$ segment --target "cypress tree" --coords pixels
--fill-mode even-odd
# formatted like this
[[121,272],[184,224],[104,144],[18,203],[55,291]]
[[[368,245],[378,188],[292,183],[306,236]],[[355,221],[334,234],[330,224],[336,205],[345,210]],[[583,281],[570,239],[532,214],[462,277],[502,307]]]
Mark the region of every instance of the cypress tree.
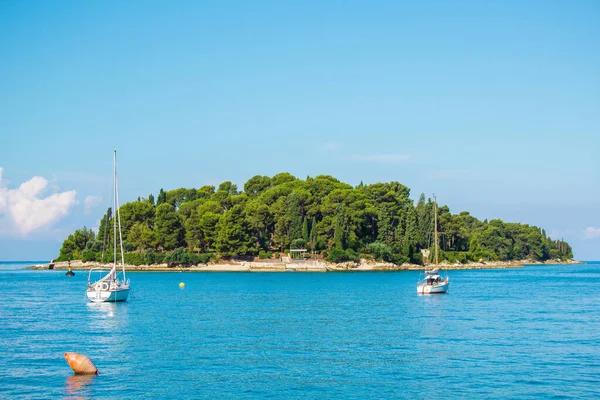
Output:
[[302,216],[299,201],[298,195],[293,191],[288,197],[287,202],[287,212],[290,220],[289,237],[290,241],[297,239],[303,238],[302,229]]
[[339,205],[337,213],[334,234],[334,247],[341,250],[345,250],[347,246],[347,239],[348,221],[345,209],[343,205]]
[[313,216],[311,224],[310,237],[311,250],[314,252],[316,250],[317,232],[317,227],[316,218],[314,217]]
[[167,198],[166,194],[162,188],[161,188],[159,192],[156,205],[157,207],[166,202]]
[[305,242],[305,244],[309,242],[310,238],[310,235],[308,226],[308,222],[306,217],[303,218],[302,229],[302,237]]

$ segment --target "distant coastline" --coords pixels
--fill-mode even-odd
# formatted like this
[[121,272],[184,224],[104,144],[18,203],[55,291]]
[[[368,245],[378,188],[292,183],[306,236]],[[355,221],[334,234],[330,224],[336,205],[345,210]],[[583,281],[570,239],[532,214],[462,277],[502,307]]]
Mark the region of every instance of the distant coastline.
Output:
[[[434,265],[405,264],[399,265],[390,263],[376,262],[361,260],[361,262],[331,263],[322,261],[297,263],[274,262],[235,261],[220,262],[187,266],[162,264],[150,265],[125,265],[126,271],[171,272],[187,271],[192,272],[322,272],[349,271],[417,271],[429,269]],[[498,261],[457,264],[439,263],[438,268],[445,270],[470,270],[491,269],[522,268],[526,265],[549,265],[572,264],[585,264],[584,262],[574,260],[562,261],[550,260],[543,262],[528,260],[520,260],[518,261]],[[70,266],[72,270],[110,269],[113,265],[94,262],[83,262],[79,260],[69,262],[58,262],[53,265],[53,270],[67,270]],[[48,264],[36,264],[27,266],[28,269],[41,270],[50,269]]]

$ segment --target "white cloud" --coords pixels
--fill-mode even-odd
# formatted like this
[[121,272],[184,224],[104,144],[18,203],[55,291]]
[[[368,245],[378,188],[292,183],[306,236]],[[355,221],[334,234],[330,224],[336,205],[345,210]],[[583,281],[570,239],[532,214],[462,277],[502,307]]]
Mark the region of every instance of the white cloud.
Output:
[[600,237],[600,228],[591,227],[587,227],[583,232],[583,238],[586,239],[593,239],[599,237]]
[[84,199],[84,214],[89,214],[93,208],[97,207],[100,203],[101,201],[101,197],[97,196],[89,195]]
[[349,159],[360,161],[372,162],[380,164],[390,164],[401,163],[407,161],[412,157],[408,154],[379,154],[377,155],[359,155],[353,156]]
[[18,235],[25,236],[48,227],[67,215],[72,207],[78,204],[75,190],[52,194],[46,197],[42,195],[49,182],[43,177],[35,176],[15,189],[8,189],[2,182],[3,169],[0,167],[0,217],[2,221],[0,225],[0,234],[11,236]]

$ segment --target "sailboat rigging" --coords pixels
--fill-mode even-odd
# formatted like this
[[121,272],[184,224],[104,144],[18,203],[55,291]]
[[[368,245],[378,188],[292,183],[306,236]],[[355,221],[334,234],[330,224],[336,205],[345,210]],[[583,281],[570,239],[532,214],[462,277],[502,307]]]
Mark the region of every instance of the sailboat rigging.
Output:
[[[92,283],[91,278],[93,268],[88,275],[88,287],[86,293],[89,300],[93,302],[115,302],[126,301],[128,297],[130,289],[130,281],[126,278],[121,228],[120,215],[118,204],[118,190],[116,166],[116,150],[115,148],[113,162],[113,178],[114,192],[113,201],[115,213],[113,217],[113,265],[110,271],[102,278]],[[119,275],[122,275],[120,280],[117,272],[117,223],[118,225],[119,240],[120,246],[122,271]]]
[[449,283],[449,279],[447,275],[444,281],[439,274],[438,259],[438,240],[437,217],[437,203],[435,195],[434,198],[434,231],[435,253],[435,268],[430,270],[426,270],[424,278],[419,281],[417,285],[417,294],[432,294],[445,293],[448,291]]

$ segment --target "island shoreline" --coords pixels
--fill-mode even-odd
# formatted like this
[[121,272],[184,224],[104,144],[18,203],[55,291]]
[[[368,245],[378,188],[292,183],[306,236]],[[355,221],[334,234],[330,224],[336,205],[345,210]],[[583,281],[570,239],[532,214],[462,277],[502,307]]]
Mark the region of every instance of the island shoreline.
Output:
[[[167,264],[151,265],[125,265],[125,270],[129,272],[346,272],[391,271],[421,271],[433,268],[433,265],[404,264],[400,265],[380,262],[368,262],[362,259],[360,263],[349,262],[336,264],[320,261],[297,262],[292,263],[278,262],[234,261],[186,266],[179,265],[171,266]],[[453,264],[441,263],[437,267],[444,270],[471,270],[494,269],[522,268],[526,265],[536,266],[547,265],[586,264],[584,262],[573,260],[566,261],[538,262],[530,260],[483,262],[460,264]],[[36,270],[66,270],[85,271],[93,269],[109,270],[113,264],[104,264],[96,262],[84,262],[77,260],[68,262],[60,262],[49,264],[42,264],[30,265],[25,268]],[[117,268],[121,268],[120,263]]]

